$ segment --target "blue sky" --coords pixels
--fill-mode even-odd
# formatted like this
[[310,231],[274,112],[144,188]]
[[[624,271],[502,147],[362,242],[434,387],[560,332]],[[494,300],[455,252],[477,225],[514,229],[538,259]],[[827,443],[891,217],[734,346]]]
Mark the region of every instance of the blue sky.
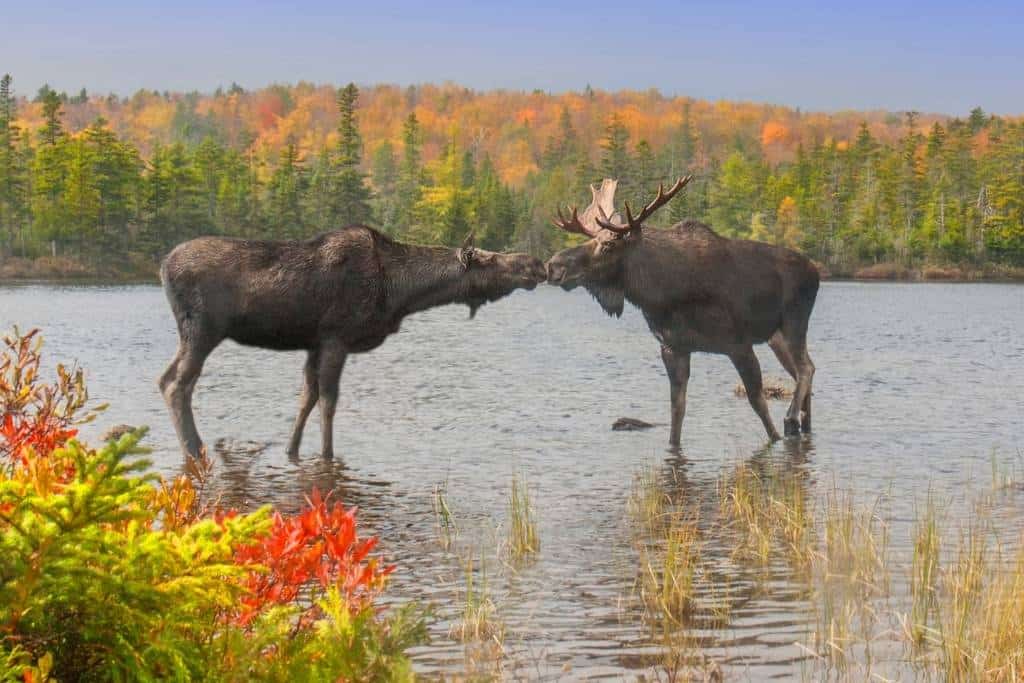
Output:
[[798,106],[807,110],[890,109],[960,114],[977,105],[998,114],[1024,113],[1024,3],[1005,0],[983,3],[941,1],[914,3],[874,0],[834,3],[790,2],[667,2],[518,2],[488,3],[461,1],[409,2],[219,2],[12,2],[0,14],[10,24],[0,30],[0,71],[13,74],[17,91],[31,94],[45,81],[59,89],[128,94],[139,88],[210,91],[235,80],[246,87],[301,80],[342,83],[454,81],[478,89],[505,88],[559,91],[582,89],[586,83],[607,89],[656,87],[667,93],[714,99],[748,100]]

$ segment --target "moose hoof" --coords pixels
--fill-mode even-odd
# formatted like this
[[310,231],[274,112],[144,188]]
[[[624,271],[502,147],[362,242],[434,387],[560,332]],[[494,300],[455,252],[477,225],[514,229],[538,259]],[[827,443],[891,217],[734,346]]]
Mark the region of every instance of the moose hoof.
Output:
[[800,434],[800,425],[797,419],[786,419],[784,422],[784,432],[786,436],[794,436]]

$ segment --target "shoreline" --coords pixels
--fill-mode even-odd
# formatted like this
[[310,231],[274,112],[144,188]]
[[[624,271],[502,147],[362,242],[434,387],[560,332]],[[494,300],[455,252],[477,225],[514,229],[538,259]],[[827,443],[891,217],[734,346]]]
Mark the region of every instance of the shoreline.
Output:
[[[158,265],[134,259],[129,268],[121,270],[103,269],[68,258],[41,257],[36,259],[9,258],[0,261],[0,285],[62,284],[69,285],[160,285]],[[832,272],[826,265],[816,263],[823,281],[851,282],[958,283],[1024,283],[1024,268],[994,264],[982,267],[967,267],[931,264],[910,268],[894,263],[883,263]]]

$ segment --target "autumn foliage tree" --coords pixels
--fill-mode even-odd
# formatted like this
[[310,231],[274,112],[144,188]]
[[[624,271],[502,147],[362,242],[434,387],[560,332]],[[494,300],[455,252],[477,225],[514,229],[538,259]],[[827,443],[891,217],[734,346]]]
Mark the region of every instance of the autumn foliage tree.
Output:
[[369,222],[400,238],[456,242],[468,224],[489,235],[488,246],[522,248],[544,256],[568,238],[550,231],[548,220],[555,205],[589,202],[588,185],[607,175],[619,177],[619,198],[640,202],[660,183],[690,172],[696,177],[686,194],[674,200],[659,220],[699,219],[730,236],[790,235],[783,239],[839,273],[884,260],[910,266],[933,262],[1024,265],[1024,120],[990,115],[978,107],[963,117],[881,112],[814,113],[778,106],[664,96],[654,91],[514,92],[477,92],[455,85],[332,87],[302,83],[247,90],[236,85],[207,95],[139,91],[127,98],[80,93],[72,98],[44,87],[33,101],[16,97],[9,79],[0,94],[0,254],[36,257],[52,253],[117,267],[126,253],[152,264],[178,240],[209,233],[267,238],[306,237],[353,222]]

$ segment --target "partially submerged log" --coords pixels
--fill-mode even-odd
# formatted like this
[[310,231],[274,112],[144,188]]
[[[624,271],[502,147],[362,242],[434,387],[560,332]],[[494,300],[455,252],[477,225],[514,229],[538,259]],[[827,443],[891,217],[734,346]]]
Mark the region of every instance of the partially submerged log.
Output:
[[635,431],[648,429],[657,425],[634,418],[625,417],[621,417],[613,423],[612,428],[613,431]]
[[[775,399],[779,400],[792,398],[793,393],[793,389],[790,383],[784,379],[771,377],[763,379],[762,393],[766,399]],[[745,398],[747,394],[743,383],[737,383],[733,391],[737,397]]]

